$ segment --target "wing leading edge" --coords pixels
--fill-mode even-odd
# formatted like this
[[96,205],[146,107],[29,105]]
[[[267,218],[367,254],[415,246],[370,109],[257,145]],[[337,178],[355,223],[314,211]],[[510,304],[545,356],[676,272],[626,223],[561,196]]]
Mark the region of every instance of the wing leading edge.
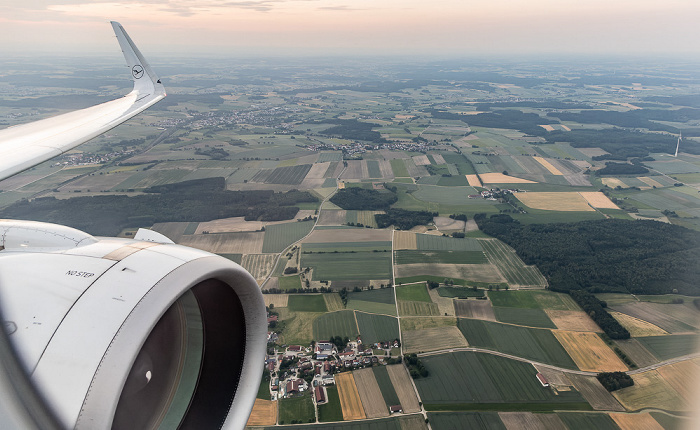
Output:
[[166,96],[165,90],[159,79],[121,25],[116,22],[111,22],[134,82],[133,90],[122,98],[84,109],[71,112],[31,123],[15,126],[0,130],[0,180],[4,179],[64,153],[122,123],[151,106]]

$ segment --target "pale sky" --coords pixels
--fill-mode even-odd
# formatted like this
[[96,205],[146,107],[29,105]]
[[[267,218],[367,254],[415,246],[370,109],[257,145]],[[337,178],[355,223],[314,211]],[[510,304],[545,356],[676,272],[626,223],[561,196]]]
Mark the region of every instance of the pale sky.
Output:
[[145,53],[266,54],[348,54],[437,56],[504,55],[517,53],[538,55],[555,53],[580,54],[627,54],[637,55],[679,54],[691,61],[700,60],[700,1],[695,0],[310,0],[19,0],[0,5],[0,52],[32,53],[49,51],[70,53],[83,50],[90,53],[113,49],[115,43],[108,20],[119,20]]

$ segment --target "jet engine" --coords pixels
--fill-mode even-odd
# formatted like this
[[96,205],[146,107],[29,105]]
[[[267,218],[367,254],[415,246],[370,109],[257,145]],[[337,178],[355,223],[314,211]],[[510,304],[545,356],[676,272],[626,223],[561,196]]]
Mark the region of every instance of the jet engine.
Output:
[[52,419],[62,428],[99,429],[243,428],[251,411],[262,373],[267,331],[265,304],[256,281],[236,263],[214,254],[174,244],[164,236],[149,230],[139,230],[133,239],[99,238],[69,227],[39,222],[0,220],[0,303],[5,332],[19,365]]

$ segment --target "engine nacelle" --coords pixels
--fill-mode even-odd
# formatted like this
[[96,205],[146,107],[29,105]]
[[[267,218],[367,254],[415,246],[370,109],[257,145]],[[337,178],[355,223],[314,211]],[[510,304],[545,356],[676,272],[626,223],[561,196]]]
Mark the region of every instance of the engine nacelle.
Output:
[[74,229],[45,223],[3,220],[0,224],[0,300],[5,330],[22,367],[61,425],[67,428],[126,428],[130,429],[183,428],[243,428],[253,405],[263,369],[267,327],[264,301],[256,281],[240,266],[220,256],[170,243],[157,243],[158,234],[139,233],[134,239],[96,238]]

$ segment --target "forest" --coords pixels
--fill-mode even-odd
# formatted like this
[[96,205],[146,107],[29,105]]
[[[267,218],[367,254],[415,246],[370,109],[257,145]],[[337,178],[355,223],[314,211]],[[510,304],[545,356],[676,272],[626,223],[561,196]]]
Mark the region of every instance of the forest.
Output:
[[53,197],[38,198],[31,201],[23,200],[7,207],[0,212],[0,217],[48,222],[70,226],[87,232],[94,235],[115,236],[125,228],[146,227],[158,222],[201,222],[223,218],[243,216],[247,220],[274,221],[292,219],[298,211],[297,203],[319,201],[310,193],[293,190],[286,193],[276,193],[272,191],[226,191],[224,178],[208,178],[150,188],[146,194],[132,197],[121,195],[89,196],[66,199],[57,199]]
[[371,130],[373,127],[377,127],[376,124],[361,122],[355,119],[350,120],[330,119],[322,121],[324,123],[338,124],[320,132],[323,134],[333,136],[338,136],[341,138],[351,140],[361,140],[376,143],[385,143],[386,141],[379,132]]
[[592,293],[605,292],[618,292],[640,294],[664,294],[677,293],[696,296],[700,295],[700,287],[696,282],[700,277],[700,233],[683,227],[654,221],[638,220],[633,221],[612,219],[563,223],[522,225],[507,214],[493,215],[487,218],[485,214],[477,214],[474,218],[482,231],[503,241],[513,247],[526,264],[536,265],[547,279],[553,291],[567,292],[571,290],[585,289]]
[[329,200],[334,204],[346,210],[383,210],[388,209],[390,205],[396,202],[399,198],[393,192],[381,192],[374,190],[355,187],[341,189]]
[[625,328],[605,310],[606,304],[587,291],[581,290],[570,290],[569,294],[581,307],[611,339],[619,340],[624,339],[630,339],[630,332]]
[[638,175],[648,173],[649,171],[648,169],[640,165],[631,164],[625,163],[621,163],[607,162],[605,167],[596,171],[597,174],[602,175]]
[[408,230],[417,225],[426,225],[432,222],[434,217],[439,215],[438,214],[425,211],[413,211],[401,209],[387,209],[385,214],[376,214],[375,219],[379,228],[386,228],[392,225],[401,230]]
[[524,113],[519,110],[500,110],[496,112],[490,112],[473,115],[467,115],[457,114],[433,109],[428,111],[433,118],[439,119],[456,120],[460,120],[471,126],[475,126],[495,128],[500,128],[515,129],[529,135],[544,136],[547,132],[539,124],[556,124],[559,122],[552,119],[544,118],[534,113]]
[[[665,134],[654,134],[614,128],[598,130],[590,129],[573,129],[569,132],[557,131],[548,132],[545,136],[547,143],[568,142],[574,147],[598,147],[610,153],[626,158],[648,156],[651,152],[672,154],[676,150],[677,136]],[[682,144],[684,152],[700,154],[700,143],[688,141]]]

